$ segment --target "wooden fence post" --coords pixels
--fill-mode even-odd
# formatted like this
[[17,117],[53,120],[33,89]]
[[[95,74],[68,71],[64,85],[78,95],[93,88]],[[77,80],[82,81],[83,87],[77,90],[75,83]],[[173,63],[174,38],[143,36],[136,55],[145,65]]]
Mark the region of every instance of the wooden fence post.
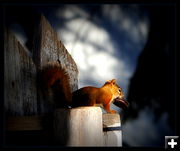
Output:
[[118,114],[112,114],[106,113],[108,114],[103,114],[103,142],[104,140],[103,145],[106,146],[117,146],[122,147],[122,132],[121,128],[120,115]]
[[7,114],[10,115],[33,115],[37,114],[37,99],[36,78],[36,68],[31,57],[29,56],[25,49],[18,41],[14,35],[10,30],[6,29],[5,30],[4,36],[5,34],[4,41],[5,46],[4,49],[4,89],[5,109]]
[[[33,59],[36,64],[38,70],[41,70],[42,68],[50,63],[53,63],[62,67],[69,74],[70,80],[70,85],[72,92],[78,89],[78,70],[77,66],[75,62],[64,46],[63,44],[58,37],[57,33],[54,31],[50,24],[43,15],[41,15],[39,25],[35,34],[34,38],[33,55]],[[50,105],[48,98],[46,101],[42,96],[41,92],[38,88],[38,99],[40,106],[40,110],[41,114],[48,113],[53,110],[53,106]]]
[[120,118],[119,114],[102,114],[101,108],[97,107],[78,107],[80,108],[68,109],[58,109],[55,111],[54,120],[54,134],[57,144],[60,144],[64,146],[116,146],[121,147],[122,145],[122,134],[121,129]]
[[[4,93],[5,99],[5,107],[6,115],[9,119],[7,121],[7,130],[16,131],[44,130],[44,124],[42,118],[38,114],[46,117],[45,113],[50,114],[51,107],[42,97],[37,85],[37,72],[49,63],[54,62],[58,64],[67,71],[70,76],[70,84],[72,92],[78,88],[78,70],[75,62],[62,43],[44,16],[41,16],[40,24],[36,34],[35,35],[35,41],[32,54],[34,58],[30,57],[24,47],[18,42],[13,33],[6,29],[5,32],[4,67],[5,71],[4,75],[5,79],[4,84],[5,89]],[[120,128],[121,124],[119,114],[102,114],[100,107],[78,107],[80,108],[66,109],[56,109],[54,113],[54,136],[58,145],[69,146],[122,146],[122,134]],[[47,138],[52,135],[47,134]],[[18,133],[14,138],[19,135]]]
[[54,122],[54,133],[56,141],[59,144],[67,146],[103,146],[103,139],[102,118],[102,112],[100,108],[101,107],[77,107],[79,108],[69,109],[58,109],[55,111]]
[[[32,56],[30,51],[25,49],[18,41],[12,32],[6,29],[4,33],[4,46],[5,44],[4,53],[4,70],[5,68],[4,77],[4,87],[5,91],[4,92],[5,100],[4,104],[6,113],[6,130],[15,131],[20,132],[18,131],[43,130],[50,123],[44,123],[44,119],[51,114],[54,110],[54,106],[48,103],[47,100],[43,99],[38,84],[37,77],[38,73],[42,68],[50,63],[56,63],[60,66],[66,70],[70,77],[70,86],[72,91],[78,89],[78,70],[75,62],[62,43],[58,38],[57,34],[42,14],[39,26],[34,36],[34,41],[35,41],[33,45]],[[17,137],[22,134],[17,133]],[[8,134],[7,139],[11,138]],[[24,141],[28,139],[25,137]],[[32,123],[34,125],[28,125]]]

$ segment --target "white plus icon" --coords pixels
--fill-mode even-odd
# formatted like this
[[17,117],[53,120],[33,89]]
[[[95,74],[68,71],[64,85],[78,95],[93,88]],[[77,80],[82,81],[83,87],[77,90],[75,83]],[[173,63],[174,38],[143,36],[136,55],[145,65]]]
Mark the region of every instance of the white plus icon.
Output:
[[171,148],[174,148],[174,145],[177,145],[177,142],[174,142],[174,139],[171,139],[171,142],[168,142],[168,145],[171,145]]

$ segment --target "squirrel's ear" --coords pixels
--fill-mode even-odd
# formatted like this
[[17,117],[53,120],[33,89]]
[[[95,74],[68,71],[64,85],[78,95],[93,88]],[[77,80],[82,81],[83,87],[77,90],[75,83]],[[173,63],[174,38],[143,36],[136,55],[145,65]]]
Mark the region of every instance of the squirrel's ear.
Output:
[[107,81],[104,83],[108,84],[106,83],[111,83],[111,80],[105,80]]
[[116,84],[116,79],[112,79],[111,82],[112,84]]

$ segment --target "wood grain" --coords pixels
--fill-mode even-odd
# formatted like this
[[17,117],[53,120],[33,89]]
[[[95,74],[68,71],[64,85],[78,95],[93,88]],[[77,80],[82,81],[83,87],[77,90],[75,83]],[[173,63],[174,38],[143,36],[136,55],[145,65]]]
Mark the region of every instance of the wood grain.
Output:
[[[103,131],[103,142],[104,146],[110,147],[111,146],[117,146],[121,147],[122,145],[122,130],[113,130],[110,131],[106,130],[108,131]],[[103,127],[104,129],[113,128],[113,127],[115,128],[119,128],[121,125],[120,119],[120,115],[119,114],[115,114],[105,113],[107,114],[103,114]]]
[[[70,87],[72,92],[78,89],[78,69],[76,63],[68,52],[63,44],[59,39],[57,34],[54,30],[50,24],[42,14],[41,17],[40,22],[34,37],[33,59],[37,66],[37,69],[40,70],[44,67],[50,64],[55,64],[60,66],[65,69],[65,71],[69,74],[70,80]],[[38,88],[38,104],[40,104],[40,106],[39,110],[41,114],[43,114],[51,112],[54,110],[54,106],[52,102],[51,98],[43,98],[42,93]]]
[[80,108],[68,109],[60,109],[56,110],[55,115],[54,132],[56,140],[59,144],[67,146],[102,146],[103,141],[102,130],[102,112],[100,108],[98,107],[78,107]]
[[121,115],[117,114],[104,113],[103,116],[103,128],[112,127],[122,126],[121,125],[120,120],[120,116]]
[[4,99],[5,109],[9,116],[10,115],[32,115],[37,114],[37,99],[36,78],[36,70],[35,65],[30,57],[27,52],[15,37],[13,33],[9,30],[7,29],[6,28],[4,36],[5,42],[4,41],[5,46],[4,51]]
[[78,89],[78,69],[76,64],[72,57],[67,50],[50,24],[42,14],[38,30],[35,35],[34,45],[33,56],[34,59],[39,68],[43,68],[43,66],[45,66],[49,63],[56,63],[63,67],[64,68],[70,76],[70,84],[73,92],[74,91]]
[[12,117],[8,117],[6,121],[6,130],[11,131],[23,131],[27,130],[25,131],[34,130],[43,130],[43,126],[42,123],[43,117],[41,116],[16,116]]

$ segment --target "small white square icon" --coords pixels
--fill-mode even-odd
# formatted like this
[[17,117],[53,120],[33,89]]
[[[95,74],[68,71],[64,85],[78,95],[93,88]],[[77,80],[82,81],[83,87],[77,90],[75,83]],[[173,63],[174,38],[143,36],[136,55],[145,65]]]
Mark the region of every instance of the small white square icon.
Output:
[[173,149],[178,147],[179,143],[179,139],[178,141],[179,136],[165,136],[165,147],[166,149],[169,148]]

